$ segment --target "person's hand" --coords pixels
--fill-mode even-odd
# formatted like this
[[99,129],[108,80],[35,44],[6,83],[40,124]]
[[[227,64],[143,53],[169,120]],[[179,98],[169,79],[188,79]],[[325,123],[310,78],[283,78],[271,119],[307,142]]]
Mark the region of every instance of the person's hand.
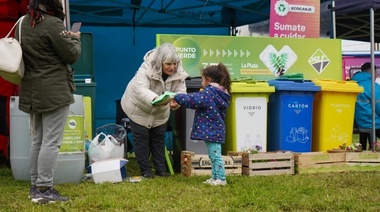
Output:
[[71,36],[77,37],[79,40],[81,37],[81,32],[80,31],[76,32],[68,31],[68,34]]
[[173,100],[168,104],[170,104],[170,108],[173,110],[174,110],[178,109],[180,105],[174,100]]
[[[153,98],[152,102],[156,100],[159,96],[157,96]],[[158,105],[154,105],[152,106],[156,106]]]

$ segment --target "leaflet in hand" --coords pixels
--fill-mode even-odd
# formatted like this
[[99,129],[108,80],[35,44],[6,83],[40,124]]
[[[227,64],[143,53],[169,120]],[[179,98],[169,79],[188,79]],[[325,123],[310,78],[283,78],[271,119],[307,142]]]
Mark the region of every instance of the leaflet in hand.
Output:
[[164,105],[168,103],[173,100],[176,94],[177,93],[166,91],[165,90],[164,94],[161,95],[150,104],[155,105]]

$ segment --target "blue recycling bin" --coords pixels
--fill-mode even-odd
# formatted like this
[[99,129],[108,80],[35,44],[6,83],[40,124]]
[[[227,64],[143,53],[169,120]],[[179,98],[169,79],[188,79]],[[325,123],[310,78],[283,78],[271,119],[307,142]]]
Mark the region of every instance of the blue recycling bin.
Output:
[[268,137],[268,151],[278,151],[311,152],[312,144],[312,125],[313,109],[314,95],[321,90],[320,86],[316,86],[312,81],[304,80],[281,80],[277,79],[275,80],[269,80],[268,84],[275,87],[275,92],[269,96],[268,109],[268,123],[267,127]]

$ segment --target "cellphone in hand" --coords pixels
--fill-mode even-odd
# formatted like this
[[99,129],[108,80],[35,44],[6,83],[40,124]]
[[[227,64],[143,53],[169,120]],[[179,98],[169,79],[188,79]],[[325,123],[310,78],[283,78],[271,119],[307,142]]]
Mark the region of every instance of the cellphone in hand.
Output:
[[81,26],[81,22],[77,22],[73,23],[73,24],[70,31],[73,32],[78,32],[79,31]]

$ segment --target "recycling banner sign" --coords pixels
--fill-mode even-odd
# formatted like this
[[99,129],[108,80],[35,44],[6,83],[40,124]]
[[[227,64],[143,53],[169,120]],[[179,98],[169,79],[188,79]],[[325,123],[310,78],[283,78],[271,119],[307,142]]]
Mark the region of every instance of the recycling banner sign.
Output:
[[320,38],[320,0],[271,0],[270,14],[269,33],[269,37],[301,38]]
[[311,38],[305,38],[301,39],[295,38],[246,37],[226,36],[181,35],[173,34],[157,34],[156,43],[159,46],[164,43],[171,43],[175,46],[178,53],[181,58],[182,64],[187,73],[192,77],[200,76],[200,72],[204,67],[221,63],[226,65],[230,73],[232,79],[246,78],[250,78],[254,80],[266,80],[273,79],[285,74],[300,73],[304,74],[304,79],[323,79],[342,80],[342,67],[341,40],[337,39]]

